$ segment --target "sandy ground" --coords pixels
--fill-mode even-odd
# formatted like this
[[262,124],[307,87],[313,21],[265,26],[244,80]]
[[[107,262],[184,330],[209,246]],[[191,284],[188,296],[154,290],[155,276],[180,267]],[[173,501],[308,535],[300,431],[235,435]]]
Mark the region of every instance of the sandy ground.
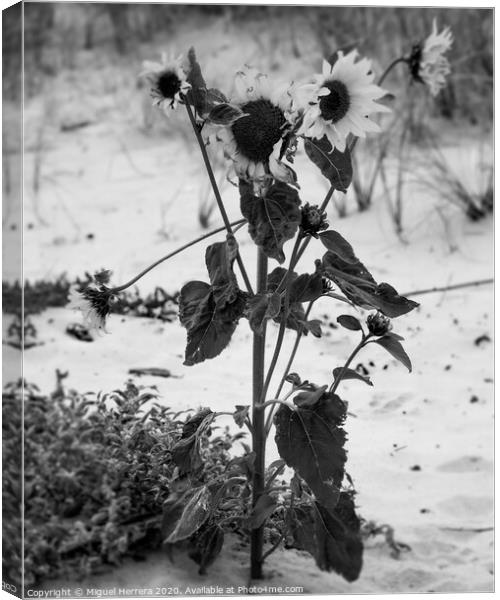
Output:
[[[349,402],[348,433],[348,469],[356,485],[358,512],[366,519],[394,527],[396,539],[412,548],[395,561],[381,538],[367,542],[364,567],[359,580],[350,585],[336,575],[318,572],[311,557],[292,551],[277,551],[267,562],[265,586],[301,586],[309,593],[455,592],[493,591],[493,341],[474,344],[479,335],[493,339],[493,297],[491,285],[414,297],[422,304],[418,310],[396,320],[394,330],[406,338],[405,346],[415,368],[411,374],[381,349],[370,347],[359,359],[368,369],[375,386],[371,389],[358,382],[345,382],[339,392]],[[196,154],[172,140],[146,137],[133,128],[117,131],[116,124],[97,124],[53,137],[43,155],[41,190],[35,197],[30,181],[35,159],[33,151],[26,155],[25,213],[24,218],[25,278],[50,279],[66,272],[70,277],[103,267],[112,269],[115,285],[127,280],[154,260],[202,233],[197,218],[202,170]],[[89,345],[65,335],[65,327],[77,317],[65,309],[50,309],[33,319],[42,345],[25,352],[24,376],[45,391],[54,389],[56,368],[69,371],[67,385],[80,391],[109,391],[126,382],[129,367],[161,367],[169,369],[176,378],[141,377],[141,384],[157,386],[164,404],[179,408],[206,406],[223,411],[250,402],[251,331],[243,320],[223,356],[194,367],[182,366],[185,332],[179,324],[113,315],[108,322],[110,332]],[[447,206],[447,228],[434,210],[440,199],[414,185],[408,185],[405,205],[406,245],[395,236],[382,194],[378,194],[370,211],[341,218],[330,208],[330,224],[352,242],[357,254],[378,280],[392,283],[402,293],[493,276],[493,228],[491,219],[472,224],[458,211]],[[207,576],[197,576],[196,565],[180,553],[173,565],[160,553],[144,563],[130,563],[80,586],[132,588],[177,587],[185,594],[188,586],[247,586],[247,551],[231,538]],[[353,310],[331,299],[318,302],[313,316],[324,321],[324,337],[304,339],[293,369],[314,382],[328,382],[333,368],[342,364],[356,342],[354,333],[334,327],[336,316]],[[190,279],[206,279],[203,255],[209,240],[160,266],[138,283],[144,293],[159,284],[172,293]],[[327,185],[302,155],[298,160],[303,202],[320,203]],[[16,350],[4,345],[4,382],[15,375]],[[311,244],[298,270],[310,271],[323,250],[320,244]],[[252,263],[255,249],[244,228],[237,235],[245,262]],[[232,219],[240,217],[236,190],[226,185],[227,206]],[[472,152],[466,148],[448,148],[449,158],[457,163]],[[4,253],[15,238],[8,224],[4,231]],[[270,325],[267,346],[272,353],[277,327]],[[268,450],[268,462],[278,457],[272,438]],[[294,338],[291,333],[286,341],[283,365]],[[13,278],[16,273],[7,271],[3,278]],[[235,425],[228,418],[220,424]],[[216,214],[212,226],[220,225]],[[60,582],[75,587],[78,582]]]

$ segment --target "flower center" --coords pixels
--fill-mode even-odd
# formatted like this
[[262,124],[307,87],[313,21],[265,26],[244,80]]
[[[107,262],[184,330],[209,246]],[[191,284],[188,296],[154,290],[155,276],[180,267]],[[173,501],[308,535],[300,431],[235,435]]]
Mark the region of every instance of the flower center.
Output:
[[321,97],[319,103],[321,114],[324,119],[335,123],[341,120],[348,112],[350,104],[350,97],[349,92],[345,84],[338,80],[325,82],[324,87],[330,90],[330,94]]
[[239,152],[252,161],[259,162],[267,160],[272,153],[274,145],[279,141],[282,136],[283,132],[282,128],[286,121],[283,111],[268,100],[264,99],[260,99],[246,103],[241,106],[242,111],[249,114],[237,120],[231,127]]
[[107,290],[109,289],[104,286],[100,286],[100,289],[86,288],[83,292],[84,297],[90,302],[92,308],[100,319],[104,320],[110,312],[110,308],[109,305],[111,297]]
[[162,95],[166,98],[174,99],[175,94],[179,92],[181,88],[181,82],[178,76],[175,72],[171,71],[167,71],[160,76],[158,80],[157,86]]

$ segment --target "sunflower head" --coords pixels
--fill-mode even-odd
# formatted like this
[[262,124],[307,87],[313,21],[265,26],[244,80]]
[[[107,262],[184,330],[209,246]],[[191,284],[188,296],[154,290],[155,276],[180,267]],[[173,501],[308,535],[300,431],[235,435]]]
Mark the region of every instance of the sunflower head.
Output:
[[110,312],[110,309],[114,296],[108,287],[102,284],[91,284],[82,291],[78,291],[77,286],[73,286],[70,290],[68,299],[69,303],[68,307],[82,312],[83,318],[86,325],[89,329],[99,331],[106,331],[106,320]]
[[373,83],[374,77],[370,62],[365,59],[357,61],[357,52],[354,50],[345,55],[340,50],[333,65],[324,60],[322,73],[314,76],[314,82],[303,85],[297,94],[296,101],[297,105],[302,108],[302,123],[298,132],[305,137],[321,139],[326,135],[332,146],[342,152],[345,150],[346,140],[349,134],[359,137],[365,137],[366,132],[379,131],[379,126],[368,118],[371,113],[390,111],[387,107],[375,102],[387,92]]
[[235,80],[235,91],[230,103],[241,111],[243,115],[228,124],[219,126],[212,138],[223,144],[225,156],[232,160],[237,178],[252,182],[259,189],[271,183],[273,179],[292,184],[296,182],[295,173],[281,161],[285,155],[289,160],[288,143],[293,125],[292,108],[292,98],[289,85],[277,85],[271,82],[266,75],[252,68],[247,68],[237,73]]
[[282,138],[285,126],[287,122],[283,111],[278,105],[274,105],[269,99],[260,98],[255,100],[251,100],[241,105],[241,109],[246,115],[232,124],[231,129],[238,152],[250,161],[259,162],[268,161],[276,145]]
[[436,96],[442,88],[446,87],[446,78],[451,71],[449,63],[444,54],[450,49],[453,42],[453,37],[449,26],[438,33],[436,20],[434,20],[431,34],[423,41],[413,46],[408,62],[411,76],[414,80],[424,84],[428,87],[432,95]]
[[307,202],[301,209],[302,216],[301,221],[301,228],[304,233],[317,237],[319,232],[328,228],[327,216],[325,211],[321,211],[317,205],[311,205]]
[[190,89],[190,85],[186,80],[186,75],[182,67],[182,57],[173,58],[163,52],[160,63],[145,61],[142,74],[151,86],[150,91],[151,95],[154,100],[154,104],[164,109],[169,107],[175,109],[182,96]]

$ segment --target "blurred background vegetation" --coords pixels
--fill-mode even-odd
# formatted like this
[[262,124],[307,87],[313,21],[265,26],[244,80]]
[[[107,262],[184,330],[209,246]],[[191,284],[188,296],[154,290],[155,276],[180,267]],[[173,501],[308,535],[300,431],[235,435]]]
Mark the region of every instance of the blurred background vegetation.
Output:
[[[66,133],[92,125],[104,128],[127,156],[132,169],[139,174],[129,151],[151,143],[162,143],[166,136],[180,144],[179,149],[192,153],[193,142],[187,118],[167,118],[153,107],[146,84],[140,76],[143,60],[158,60],[162,50],[184,55],[194,45],[207,82],[230,96],[235,73],[246,63],[283,80],[298,81],[320,71],[322,58],[330,56],[335,50],[356,48],[371,60],[377,77],[394,59],[410,53],[413,44],[429,36],[434,18],[440,30],[449,25],[455,40],[448,57],[452,68],[447,87],[434,99],[423,85],[411,82],[405,65],[397,65],[383,85],[396,96],[391,102],[392,116],[383,118],[383,135],[370,137],[358,145],[356,177],[347,195],[336,202],[337,214],[345,217],[351,205],[365,211],[377,195],[386,199],[398,235],[402,230],[402,206],[405,182],[415,177],[475,220],[492,211],[493,30],[493,9],[364,7],[338,7],[154,4],[62,3],[27,2],[25,6],[24,151],[32,160],[27,167],[37,221],[42,222],[37,201],[44,175],[44,158],[50,150],[67,143]],[[4,180],[9,184],[13,168],[6,153],[18,153],[15,119],[6,118],[19,98],[20,71],[18,14],[4,10]],[[207,180],[200,178],[198,221],[203,228],[209,226],[214,204]],[[443,145],[465,151],[465,169],[453,158],[446,160],[437,153]],[[220,154],[211,156],[222,188],[225,180],[224,160]],[[479,144],[478,157],[470,158],[471,142]],[[187,179],[197,178],[198,173],[185,173]],[[417,161],[422,172],[416,173]]]
[[[25,43],[26,93],[28,98],[40,92],[46,82],[65,69],[78,71],[91,61],[97,68],[107,59],[136,62],[144,57],[146,46],[175,46],[180,53],[188,50],[179,43],[188,37],[193,45],[198,46],[197,36],[203,47],[206,33],[219,26],[225,35],[218,37],[210,37],[211,53],[231,52],[241,62],[253,58],[250,41],[260,50],[262,66],[277,71],[298,60],[308,66],[317,65],[320,56],[328,56],[335,48],[353,45],[383,66],[409,49],[412,43],[427,36],[434,17],[440,26],[450,25],[456,39],[449,58],[453,68],[449,86],[437,99],[435,110],[445,118],[465,119],[472,124],[492,119],[493,41],[493,12],[489,9],[330,7],[153,4],[47,3],[25,3]],[[5,35],[3,48],[8,72],[19,77],[19,59],[14,36]],[[230,48],[223,48],[231,38],[239,43]],[[405,77],[404,69],[399,69],[399,77]],[[9,23],[3,26],[9,31]]]

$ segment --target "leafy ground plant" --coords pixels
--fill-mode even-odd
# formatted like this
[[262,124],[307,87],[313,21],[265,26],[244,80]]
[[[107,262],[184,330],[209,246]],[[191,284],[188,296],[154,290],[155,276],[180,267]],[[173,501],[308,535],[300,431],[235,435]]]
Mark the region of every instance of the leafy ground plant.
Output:
[[[324,61],[322,71],[302,84],[279,84],[250,66],[237,73],[232,99],[206,83],[193,48],[184,60],[163,55],[160,63],[146,63],[144,76],[150,83],[154,103],[167,113],[183,105],[191,123],[226,231],[226,239],[209,245],[205,253],[207,280],[189,281],[180,289],[179,318],[187,333],[184,364],[190,366],[218,357],[228,346],[241,319],[247,319],[253,333],[252,402],[238,404],[232,414],[237,426],[248,429],[252,442],[244,455],[230,462],[223,479],[209,478],[199,450],[201,440],[218,415],[207,408],[186,424],[171,453],[184,486],[168,497],[164,510],[163,542],[168,546],[197,534],[198,546],[194,552],[203,570],[215,559],[223,544],[223,523],[232,522],[250,536],[250,577],[261,579],[265,558],[281,546],[299,548],[311,553],[320,569],[339,573],[350,582],[358,577],[362,566],[362,527],[356,513],[351,479],[346,471],[345,430],[347,403],[339,394],[342,382],[352,377],[372,386],[372,382],[350,367],[354,358],[370,344],[378,344],[410,370],[411,362],[389,320],[410,313],[418,304],[400,295],[389,283],[377,282],[344,237],[328,225],[326,209],[335,192],[344,193],[352,182],[352,155],[358,138],[380,128],[370,117],[373,113],[391,111],[384,103],[388,94],[379,86],[394,66],[404,62],[412,79],[426,85],[434,95],[444,86],[449,66],[443,55],[452,43],[449,30],[438,33],[435,25],[430,37],[413,47],[409,55],[394,60],[375,84],[375,74],[368,59],[358,60],[357,53],[338,51]],[[310,315],[317,299],[329,296],[355,308],[372,310],[364,322],[351,314],[338,315],[337,322],[361,337],[347,360],[333,369],[330,381],[313,383],[290,371],[303,335],[321,336],[321,322]],[[221,229],[206,234],[163,258],[124,285],[113,287],[98,274],[93,284],[72,297],[74,307],[81,308],[91,325],[103,329],[114,296],[161,262]],[[293,160],[299,144],[331,186],[320,206],[302,203]],[[238,186],[242,220],[230,223],[206,147],[211,144],[221,144],[230,165],[228,176]],[[256,248],[256,282],[250,282],[235,234],[245,223]],[[291,330],[296,340],[284,373],[275,374],[287,330]],[[314,243],[323,253],[305,273],[297,270],[308,244]],[[279,325],[271,357],[266,361],[265,344],[270,320]],[[266,466],[265,450],[272,428],[280,459]],[[277,384],[276,393],[270,393],[273,382]]]
[[[4,537],[3,573],[11,581],[20,583],[21,516],[18,510],[21,496],[20,481],[21,458],[19,453],[22,424],[21,405],[24,396],[24,536],[24,576],[26,586],[35,586],[47,578],[90,575],[117,564],[127,555],[139,559],[144,552],[160,545],[170,524],[165,518],[181,496],[187,503],[187,508],[207,497],[208,485],[214,486],[223,479],[227,490],[242,480],[226,475],[236,471],[228,451],[242,435],[232,435],[215,427],[198,427],[210,411],[183,414],[157,404],[155,390],[138,386],[131,381],[122,389],[106,394],[90,395],[64,389],[62,383],[67,373],[57,373],[57,389],[49,396],[41,395],[36,386],[21,381],[6,386],[3,395],[4,469],[3,505],[10,518],[3,523],[11,534]],[[177,527],[170,538],[172,544],[182,540],[189,553],[203,567],[210,560],[199,537],[194,538],[183,520],[183,528]],[[218,523],[216,530],[211,530],[205,519],[196,521],[209,537],[212,533],[222,539],[224,532],[234,527],[229,507],[213,505],[212,523]],[[188,468],[198,472],[197,486],[187,490],[183,471]],[[219,496],[226,503],[230,501],[228,492]],[[244,508],[232,511],[243,515]],[[196,430],[196,440],[189,435]]]

